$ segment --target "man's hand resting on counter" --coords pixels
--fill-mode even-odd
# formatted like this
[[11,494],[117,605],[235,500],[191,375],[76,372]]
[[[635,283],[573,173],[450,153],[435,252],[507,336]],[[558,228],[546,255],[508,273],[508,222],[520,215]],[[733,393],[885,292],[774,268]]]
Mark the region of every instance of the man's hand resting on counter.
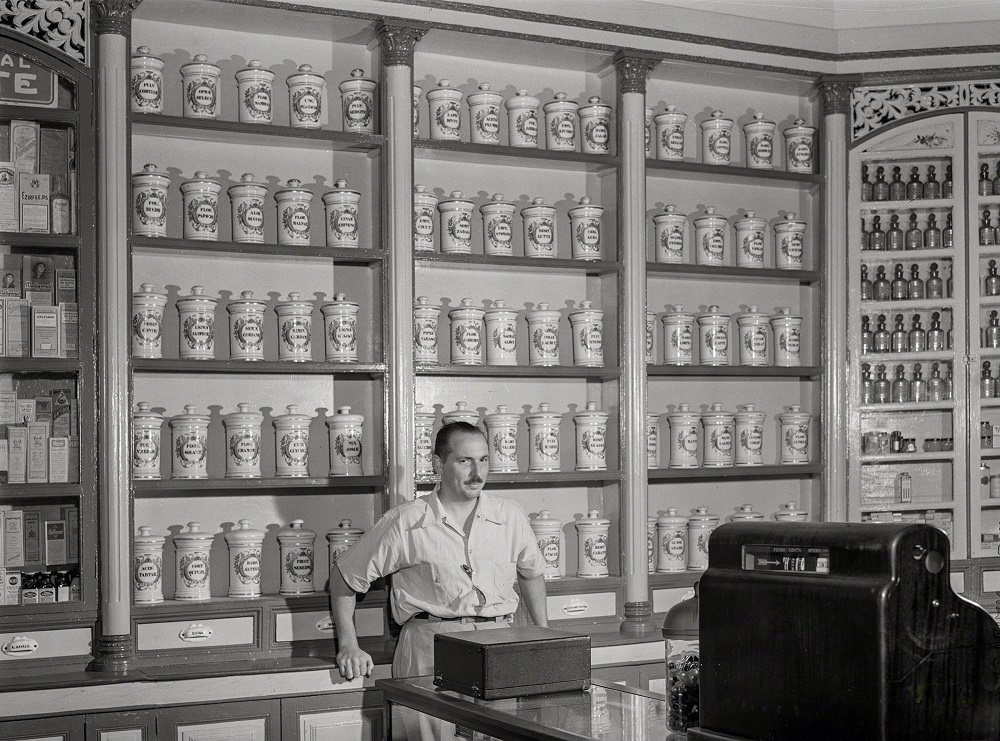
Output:
[[374,669],[374,662],[369,654],[355,645],[351,647],[345,647],[339,650],[336,656],[336,663],[341,676],[349,681],[361,677],[369,677]]

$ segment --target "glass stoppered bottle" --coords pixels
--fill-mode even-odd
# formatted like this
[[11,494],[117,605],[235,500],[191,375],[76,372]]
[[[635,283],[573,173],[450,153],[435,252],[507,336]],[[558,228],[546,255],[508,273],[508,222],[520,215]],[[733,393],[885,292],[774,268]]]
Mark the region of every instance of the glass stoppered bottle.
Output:
[[905,187],[905,198],[908,200],[914,200],[923,198],[923,184],[920,179],[919,168],[915,166],[911,168],[909,181]]
[[908,339],[909,351],[914,353],[926,351],[926,332],[923,328],[921,318],[919,314],[915,314],[912,318]]
[[992,194],[996,195],[1000,194],[1000,160],[996,164],[995,175],[992,181]]
[[908,228],[905,234],[904,241],[906,250],[918,250],[922,248],[924,240],[924,236],[922,231],[918,225],[918,218],[916,212],[911,212],[908,221]]
[[910,400],[916,403],[927,401],[927,387],[926,382],[923,378],[921,364],[917,362],[914,366],[912,378],[910,385]]
[[909,300],[916,300],[923,299],[925,290],[924,282],[919,275],[919,264],[912,264],[910,268],[910,279],[908,285],[907,295]]
[[902,181],[901,167],[892,167],[892,179],[888,187],[888,200],[893,201],[898,201],[905,200],[907,191],[906,184]]
[[990,361],[984,361],[982,365],[980,381],[980,398],[993,398],[995,394],[995,385],[991,375],[991,365]]
[[952,213],[948,212],[946,216],[945,228],[942,231],[942,247],[950,249],[954,247],[954,234]]
[[927,299],[939,299],[943,298],[944,285],[939,275],[937,263],[931,263],[929,267],[927,280],[925,282],[925,294]]
[[953,197],[953,189],[952,166],[951,164],[947,164],[945,170],[945,176],[941,186],[941,197],[947,199]]
[[873,201],[884,201],[889,200],[889,185],[885,180],[885,169],[881,166],[876,167],[875,181],[873,184]]
[[984,295],[989,296],[993,296],[1000,295],[1000,275],[997,270],[997,262],[994,258],[988,261],[988,274],[984,281]]
[[983,333],[983,348],[994,349],[1000,348],[1000,317],[997,310],[991,310],[989,317],[988,324]]
[[909,351],[909,337],[904,325],[904,318],[902,314],[897,314],[894,319],[895,323],[891,336],[890,344],[892,353],[904,353]]
[[861,169],[862,173],[861,178],[861,201],[871,201],[873,198],[873,194],[872,183],[869,174],[869,168],[867,164],[863,164]]
[[864,217],[861,218],[861,251],[867,251],[871,249],[870,240],[870,234]]
[[989,163],[982,163],[979,168],[978,193],[979,196],[988,196],[993,194],[993,183],[990,174]]
[[861,284],[860,288],[861,292],[861,300],[871,300],[873,296],[873,285],[868,276],[868,266],[865,264],[861,264]]
[[874,339],[870,326],[870,317],[864,314],[861,318],[861,353],[866,354],[872,352]]
[[873,404],[875,399],[874,392],[874,385],[871,374],[870,364],[862,363],[861,380],[861,404]]
[[987,209],[982,212],[980,224],[978,232],[979,234],[979,244],[982,246],[989,246],[995,244],[995,232],[990,222],[991,212]]
[[881,227],[881,216],[875,215],[872,220],[872,229],[869,235],[869,246],[871,250],[878,251],[882,251],[886,249],[886,236]]
[[891,401],[894,403],[906,403],[910,401],[910,384],[905,375],[905,367],[901,364],[896,366],[895,373],[895,377],[892,382],[891,393]]
[[873,283],[873,296],[875,301],[885,301],[890,300],[891,294],[891,285],[886,276],[885,270],[885,266],[879,265],[876,270],[876,277]]
[[936,178],[936,169],[934,165],[929,165],[927,169],[927,179],[923,186],[922,198],[926,199],[936,199],[941,197],[941,185]]
[[897,251],[904,250],[904,234],[899,225],[899,219],[898,215],[893,214],[890,218],[889,228],[886,232],[886,241],[887,249],[891,251]]
[[906,300],[908,293],[908,283],[904,274],[904,268],[902,264],[898,263],[894,266],[894,277],[891,283],[891,300]]
[[875,353],[882,353],[889,352],[891,337],[889,332],[886,327],[886,317],[883,313],[877,316],[876,329],[873,334],[872,346]]
[[876,368],[876,374],[874,382],[874,397],[876,403],[888,403],[890,399],[891,389],[891,384],[886,375],[886,366],[880,363]]
[[935,311],[931,315],[930,327],[927,331],[926,343],[928,351],[941,351],[946,349],[946,339],[945,332],[942,330],[940,320],[940,313]]
[[941,247],[941,231],[937,224],[935,214],[929,214],[927,221],[927,225],[924,231],[924,248],[929,249],[936,249]]

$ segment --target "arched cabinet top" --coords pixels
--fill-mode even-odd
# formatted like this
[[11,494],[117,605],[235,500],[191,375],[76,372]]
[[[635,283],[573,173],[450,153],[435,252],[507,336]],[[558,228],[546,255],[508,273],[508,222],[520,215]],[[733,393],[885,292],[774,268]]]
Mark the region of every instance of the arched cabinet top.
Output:
[[0,25],[5,42],[17,38],[34,47],[45,50],[53,58],[62,60],[82,70],[87,70],[92,66],[90,0],[62,0],[55,2],[40,0],[0,0]]

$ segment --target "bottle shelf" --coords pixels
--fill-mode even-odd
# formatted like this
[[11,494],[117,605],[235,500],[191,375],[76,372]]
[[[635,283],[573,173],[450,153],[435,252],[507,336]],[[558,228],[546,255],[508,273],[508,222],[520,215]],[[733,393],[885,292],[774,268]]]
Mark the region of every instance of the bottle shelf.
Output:
[[18,374],[43,375],[65,375],[78,373],[80,369],[80,358],[44,358],[22,357],[1,357],[0,361],[4,372]]
[[450,161],[466,165],[511,164],[523,164],[533,168],[544,167],[548,169],[572,169],[599,170],[617,168],[620,159],[615,155],[560,151],[553,151],[535,148],[524,148],[496,145],[474,144],[466,142],[442,141],[426,139],[413,139],[413,150],[415,159]]
[[940,248],[898,251],[900,250],[862,250],[860,254],[862,263],[890,263],[919,260],[924,261],[953,259],[957,251],[953,248]]
[[[985,498],[980,500],[980,507],[984,509],[993,509],[1000,508],[1000,499],[994,498]],[[992,545],[995,549],[1000,543]]]
[[877,364],[903,363],[925,361],[944,361],[951,360],[954,355],[954,350],[942,350],[940,351],[930,351],[899,353],[867,353],[859,355],[862,363]]
[[981,206],[994,205],[1000,205],[1000,195],[996,194],[987,196],[977,195],[975,198],[976,202]]
[[689,376],[709,378],[714,377],[787,377],[814,378],[823,374],[823,367],[815,366],[783,367],[773,366],[742,366],[738,365],[718,366],[691,365],[687,366],[661,365],[647,365],[647,376],[652,377]]
[[819,271],[805,270],[782,270],[771,268],[746,268],[734,266],[711,266],[690,264],[646,262],[647,277],[668,277],[712,280],[719,279],[729,279],[752,282],[751,281],[791,283],[806,285],[816,284],[821,280]]
[[217,495],[227,493],[237,496],[245,496],[257,491],[265,491],[272,495],[285,491],[302,495],[303,490],[321,490],[325,493],[336,494],[349,494],[359,490],[383,489],[385,482],[385,476],[355,475],[351,476],[289,478],[256,478],[240,479],[234,478],[135,480],[133,484],[136,497]]
[[978,305],[982,307],[995,306],[1000,306],[1000,295],[985,296],[981,295],[976,297],[978,300]]
[[973,256],[980,258],[1000,257],[1000,245],[979,245]]
[[48,483],[14,484],[9,483],[0,485],[0,500],[9,499],[38,499],[72,497],[81,497],[85,495],[81,483]]
[[948,400],[944,401],[924,402],[889,403],[875,404],[864,404],[859,406],[859,410],[862,414],[869,413],[880,413],[934,411],[953,411],[955,404],[954,400]]
[[868,503],[862,502],[858,508],[863,512],[906,512],[930,510],[953,510],[955,507],[955,502],[951,500],[928,500],[926,501],[913,501],[909,503],[898,503],[890,502]]
[[1000,398],[987,398],[979,400],[979,404],[980,408],[985,409],[1000,408]]
[[132,236],[130,240],[133,248],[152,251],[166,250],[196,253],[216,253],[266,255],[277,257],[308,257],[328,259],[338,264],[373,265],[381,263],[384,259],[381,253],[373,250],[363,249],[335,248],[313,245],[280,245],[272,243],[245,243],[233,242]]
[[260,145],[265,139],[278,139],[282,145],[297,144],[341,151],[357,151],[364,152],[380,149],[385,143],[386,137],[376,134],[361,134],[328,129],[308,129],[277,125],[242,123],[236,121],[201,119],[159,114],[130,114],[132,135],[166,137],[174,140],[185,139],[214,143],[250,146]]
[[[53,620],[58,620],[65,616],[72,616],[73,623],[85,624],[91,623],[98,618],[93,606],[83,601],[66,601],[54,603],[0,606],[0,618],[18,618],[17,633],[25,633],[29,635],[33,632],[46,629]],[[36,617],[39,624],[37,629],[30,626]],[[30,573],[34,570],[43,570],[31,568],[21,570]],[[14,632],[13,626],[9,631]]]
[[950,311],[954,310],[956,303],[954,298],[947,299],[917,299],[911,300],[877,301],[872,300],[860,302],[860,309],[862,313],[877,313],[900,312],[945,310]]
[[705,572],[700,570],[685,570],[676,572],[657,572],[648,574],[648,581],[650,588],[674,588],[693,587],[696,582],[703,576]]
[[822,465],[815,463],[805,464],[768,465],[719,467],[707,467],[683,469],[679,468],[673,469],[668,468],[648,469],[647,478],[650,483],[665,481],[692,480],[707,480],[711,481],[742,480],[773,478],[804,478],[820,475],[823,470]]
[[726,166],[709,165],[700,162],[651,159],[647,158],[645,162],[647,175],[675,175],[687,176],[691,179],[716,182],[727,182],[734,178],[749,185],[772,186],[811,187],[825,182],[824,176],[818,174],[796,173],[778,170],[764,170],[732,165]]
[[42,250],[49,249],[74,252],[82,246],[82,237],[75,235],[56,235],[50,234],[13,231],[0,231],[0,243],[13,248],[30,248],[34,250]]
[[1000,449],[988,448],[978,448],[979,452],[979,458],[982,460],[995,460],[1000,459]]
[[956,205],[954,198],[940,198],[936,199],[922,199],[891,201],[861,201],[860,210],[863,215],[878,211],[915,211],[933,209],[950,208]]
[[0,116],[0,120],[25,119],[46,123],[56,123],[75,124],[79,122],[80,115],[78,111],[65,108],[43,108],[30,105],[20,106],[16,108],[8,108],[7,111],[12,111],[13,115]]
[[414,255],[415,267],[426,269],[438,266],[474,266],[487,267],[518,272],[529,270],[536,273],[541,271],[582,273],[588,275],[605,275],[619,273],[619,263],[608,261],[591,261],[553,258],[532,258],[517,256],[508,257],[477,254],[466,254],[421,252]]
[[859,457],[859,461],[862,465],[869,464],[902,464],[914,462],[950,462],[955,460],[955,455],[954,451],[935,451],[933,452],[898,453],[880,455],[867,455],[863,454]]
[[[621,481],[621,471],[613,470],[589,470],[583,471],[489,473],[487,480],[487,488],[499,485],[506,485],[514,487],[529,485],[533,486],[579,484],[596,484]],[[435,486],[438,481],[437,477],[417,477],[414,482],[418,487],[427,488]]]
[[616,367],[550,366],[481,366],[417,364],[415,368],[416,375],[428,377],[444,376],[479,377],[545,378],[580,378],[610,380],[620,378],[620,369]]
[[132,363],[134,372],[151,373],[170,373],[179,374],[215,373],[241,375],[325,375],[379,377],[386,373],[386,365],[379,363],[341,363],[310,361],[306,362],[276,361],[245,361],[213,359],[209,360],[155,359],[134,359]]

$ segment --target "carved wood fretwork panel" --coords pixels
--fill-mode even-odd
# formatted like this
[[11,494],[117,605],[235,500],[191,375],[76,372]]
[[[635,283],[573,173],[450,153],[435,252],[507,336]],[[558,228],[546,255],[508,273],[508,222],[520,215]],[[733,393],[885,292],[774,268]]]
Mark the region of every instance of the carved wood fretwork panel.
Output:
[[965,107],[1000,107],[1000,80],[984,81],[967,81],[863,87],[858,87],[853,90],[851,98],[852,140],[857,140],[887,125],[892,124],[916,114]]
[[0,26],[41,41],[74,61],[89,65],[89,20],[87,0],[0,0]]

